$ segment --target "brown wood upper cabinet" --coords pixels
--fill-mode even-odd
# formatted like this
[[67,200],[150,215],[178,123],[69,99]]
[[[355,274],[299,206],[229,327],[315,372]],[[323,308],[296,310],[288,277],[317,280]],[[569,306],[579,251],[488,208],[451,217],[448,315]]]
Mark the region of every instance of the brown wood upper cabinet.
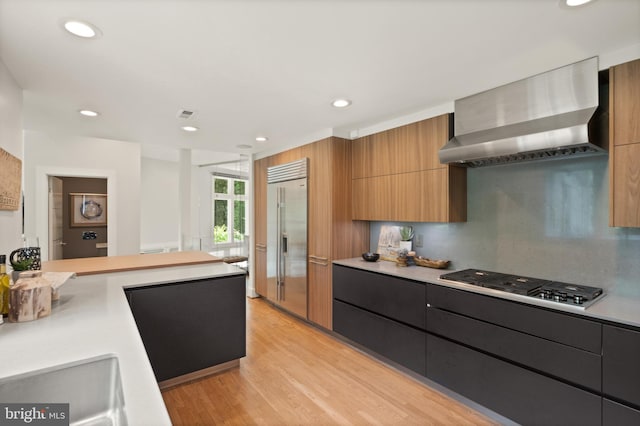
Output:
[[436,117],[360,138],[352,141],[352,168],[353,220],[367,220],[425,222],[466,222],[466,168],[440,164],[437,151],[450,139],[451,113]]
[[610,226],[623,227],[640,227],[640,59],[634,61],[615,66],[610,69],[610,155],[609,159],[610,185]]

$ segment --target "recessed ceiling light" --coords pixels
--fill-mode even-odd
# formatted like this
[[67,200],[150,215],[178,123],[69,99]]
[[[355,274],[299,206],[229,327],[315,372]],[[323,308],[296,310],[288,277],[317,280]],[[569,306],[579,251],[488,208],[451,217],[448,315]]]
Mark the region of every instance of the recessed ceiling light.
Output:
[[81,21],[77,20],[66,20],[63,25],[66,30],[70,33],[76,36],[83,38],[95,38],[102,34],[99,29],[93,25],[86,22]]
[[258,142],[264,142],[268,141],[268,138],[264,136],[259,136],[254,139]]
[[350,100],[346,99],[337,99],[332,102],[332,106],[336,107],[337,108],[343,108],[348,107],[352,103]]
[[237,147],[235,148],[242,149],[250,149],[254,147],[252,145],[244,144],[240,144],[235,146]]
[[573,7],[581,6],[591,2],[593,0],[564,0],[564,4],[565,2],[566,6]]
[[182,126],[181,129],[187,132],[195,132],[199,130],[199,128],[198,127],[190,126]]
[[83,109],[78,111],[81,115],[89,117],[96,117],[100,114],[98,112],[91,110],[85,109]]

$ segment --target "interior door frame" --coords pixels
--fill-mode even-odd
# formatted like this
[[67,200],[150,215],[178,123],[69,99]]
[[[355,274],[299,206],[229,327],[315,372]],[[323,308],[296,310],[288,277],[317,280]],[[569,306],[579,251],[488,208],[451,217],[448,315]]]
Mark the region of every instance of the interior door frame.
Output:
[[37,167],[35,183],[36,189],[36,213],[35,218],[36,230],[35,234],[39,237],[41,242],[46,242],[46,244],[41,244],[41,256],[43,261],[49,259],[49,249],[48,245],[49,239],[48,216],[49,201],[48,186],[50,176],[65,177],[94,178],[101,178],[107,180],[107,191],[108,195],[107,214],[109,221],[107,232],[108,245],[107,252],[107,256],[113,256],[117,255],[117,202],[116,179],[116,171],[108,169],[91,169],[48,167]]

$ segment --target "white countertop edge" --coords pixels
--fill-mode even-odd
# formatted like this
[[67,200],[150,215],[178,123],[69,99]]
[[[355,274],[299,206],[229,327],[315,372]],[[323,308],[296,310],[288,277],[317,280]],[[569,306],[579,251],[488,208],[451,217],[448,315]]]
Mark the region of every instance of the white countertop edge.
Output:
[[61,298],[52,305],[52,315],[35,321],[20,323],[5,323],[0,326],[0,347],[5,349],[4,360],[0,365],[0,378],[3,378],[107,355],[117,356],[121,375],[127,421],[133,425],[171,425],[169,416],[124,292],[124,288],[229,276],[246,273],[242,269],[223,263],[186,266],[82,276],[68,281],[60,290]]
[[603,297],[592,305],[585,309],[534,298],[513,294],[506,292],[465,284],[458,284],[439,279],[442,274],[453,272],[456,270],[435,269],[417,266],[399,267],[393,262],[387,261],[368,262],[360,258],[351,258],[333,261],[334,264],[355,268],[377,273],[408,279],[415,281],[434,284],[514,301],[592,318],[626,325],[634,327],[640,327],[640,298],[636,297],[617,295],[614,291],[610,291]]

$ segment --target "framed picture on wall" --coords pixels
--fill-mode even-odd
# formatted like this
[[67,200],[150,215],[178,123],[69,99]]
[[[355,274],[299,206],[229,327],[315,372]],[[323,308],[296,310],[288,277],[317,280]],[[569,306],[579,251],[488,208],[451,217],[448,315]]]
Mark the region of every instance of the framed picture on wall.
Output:
[[70,227],[77,227],[107,226],[107,194],[74,193],[70,193]]

